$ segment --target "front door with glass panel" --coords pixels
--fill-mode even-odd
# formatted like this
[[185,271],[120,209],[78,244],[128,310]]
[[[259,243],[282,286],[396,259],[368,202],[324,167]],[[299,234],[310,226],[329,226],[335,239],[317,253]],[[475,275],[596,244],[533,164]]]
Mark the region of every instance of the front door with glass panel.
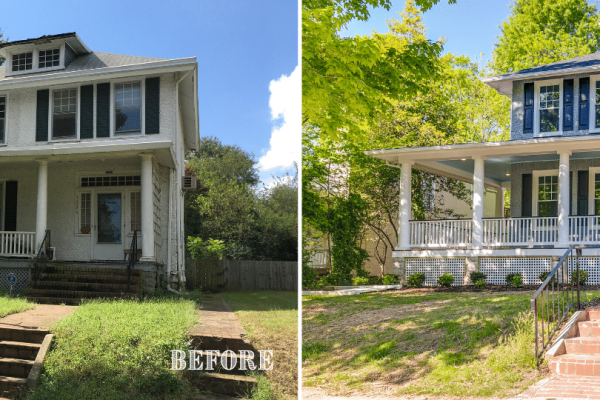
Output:
[[100,260],[123,260],[124,248],[123,221],[122,193],[97,193],[96,204],[97,208],[96,217],[96,233],[94,254],[94,258]]

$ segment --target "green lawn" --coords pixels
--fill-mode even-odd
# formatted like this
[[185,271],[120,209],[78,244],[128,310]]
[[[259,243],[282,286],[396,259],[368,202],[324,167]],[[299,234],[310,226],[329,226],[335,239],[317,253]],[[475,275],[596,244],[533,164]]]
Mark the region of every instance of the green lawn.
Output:
[[[533,320],[528,312],[532,292],[481,293],[445,293],[422,289],[351,296],[303,296],[303,386],[314,386],[339,394],[358,392],[376,394],[383,389],[394,394],[429,394],[471,396],[499,396],[512,395],[521,391],[540,378],[533,359]],[[593,295],[588,293],[582,300]]]
[[32,400],[43,399],[77,400],[82,399],[179,399],[188,397],[196,391],[183,378],[182,371],[171,371],[171,349],[188,350],[185,332],[196,322],[195,303],[192,299],[166,297],[140,300],[101,300],[84,302],[73,314],[58,322],[53,328],[56,334],[54,348],[46,357],[45,370],[36,389],[27,398]]
[[15,297],[10,297],[6,294],[0,294],[0,317],[34,308],[35,304],[27,301],[25,298]]
[[259,390],[252,395],[253,399],[296,399],[298,395],[297,387],[298,381],[298,294],[294,291],[252,291],[248,292],[225,292],[220,294],[227,302],[238,317],[246,330],[252,343],[257,350],[273,350],[273,370],[266,372],[266,380],[259,378]]

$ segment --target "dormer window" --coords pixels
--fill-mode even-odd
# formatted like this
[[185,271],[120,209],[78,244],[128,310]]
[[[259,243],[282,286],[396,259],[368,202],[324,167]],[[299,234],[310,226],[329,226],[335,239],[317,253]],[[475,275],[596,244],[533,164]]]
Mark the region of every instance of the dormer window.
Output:
[[39,63],[38,68],[42,68],[57,67],[60,65],[60,50],[58,47],[57,49],[47,50],[43,50],[39,51],[39,57],[38,55]]
[[12,71],[23,71],[32,69],[33,61],[33,52],[28,53],[16,54],[12,56]]

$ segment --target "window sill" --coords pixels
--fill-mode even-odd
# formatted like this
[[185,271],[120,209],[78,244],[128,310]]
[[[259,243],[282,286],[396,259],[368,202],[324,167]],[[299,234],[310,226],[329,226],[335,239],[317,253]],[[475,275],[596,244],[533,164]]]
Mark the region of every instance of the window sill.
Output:
[[553,137],[560,136],[564,135],[562,131],[555,131],[557,132],[553,132],[535,133],[534,132],[533,137],[536,138]]
[[71,138],[67,139],[56,139],[48,140],[48,143],[62,143],[69,142],[76,143],[81,141],[80,139],[76,138]]

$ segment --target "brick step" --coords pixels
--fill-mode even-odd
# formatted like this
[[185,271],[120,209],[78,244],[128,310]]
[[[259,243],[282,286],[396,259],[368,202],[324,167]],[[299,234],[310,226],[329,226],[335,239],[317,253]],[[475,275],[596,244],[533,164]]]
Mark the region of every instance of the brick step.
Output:
[[31,344],[41,344],[43,341],[46,335],[50,333],[48,330],[40,329],[29,329],[7,325],[0,325],[0,340],[7,342],[23,342]]
[[[126,275],[127,269],[125,265],[121,268],[103,268],[81,267],[73,267],[51,266],[47,266],[43,269],[44,273],[72,274],[75,275],[77,274],[82,275]],[[134,269],[131,275],[136,276],[141,276],[141,269]]]
[[587,308],[585,309],[588,313],[588,319],[592,321],[595,321],[600,320],[600,308]]
[[242,375],[235,375],[195,371],[188,371],[186,377],[191,383],[201,391],[208,391],[212,393],[233,396],[247,397],[257,385],[256,379],[250,376]]
[[0,357],[18,358],[28,360],[34,360],[37,355],[40,348],[42,344],[34,343],[2,340],[0,343]]
[[[30,284],[30,288],[35,289],[48,289],[57,290],[80,291],[109,292],[128,292],[127,283],[113,283],[107,282],[101,283],[79,282],[56,281],[44,280],[42,281],[32,281]],[[141,285],[137,285],[131,284],[129,290],[130,293],[134,293],[141,294]]]
[[49,297],[26,297],[27,300],[38,304],[53,304],[62,305],[60,304],[69,305],[80,305],[82,299],[71,298]]
[[34,360],[25,360],[17,358],[0,358],[0,375],[21,378],[27,378],[31,369],[34,363]]
[[580,354],[564,354],[551,359],[550,364],[550,371],[557,374],[573,376],[600,376],[600,355]]
[[[87,275],[81,274],[44,273],[39,280],[42,281],[50,280],[52,281],[75,282],[102,283],[108,282],[111,283],[127,283],[127,275],[109,275],[91,274]],[[143,281],[141,276],[132,276],[131,281],[132,284],[139,284]],[[34,276],[33,281],[37,278]]]
[[596,336],[600,337],[600,321],[582,321],[578,323],[579,337],[592,337]]
[[27,390],[27,379],[23,378],[19,378],[7,376],[0,376],[0,395],[5,396],[14,396],[18,394],[23,393]]
[[73,291],[63,290],[41,289],[37,289],[27,288],[23,293],[24,296],[33,298],[38,297],[55,297],[75,299],[88,298],[134,298],[139,297],[136,293],[116,292],[109,292],[87,291]]

